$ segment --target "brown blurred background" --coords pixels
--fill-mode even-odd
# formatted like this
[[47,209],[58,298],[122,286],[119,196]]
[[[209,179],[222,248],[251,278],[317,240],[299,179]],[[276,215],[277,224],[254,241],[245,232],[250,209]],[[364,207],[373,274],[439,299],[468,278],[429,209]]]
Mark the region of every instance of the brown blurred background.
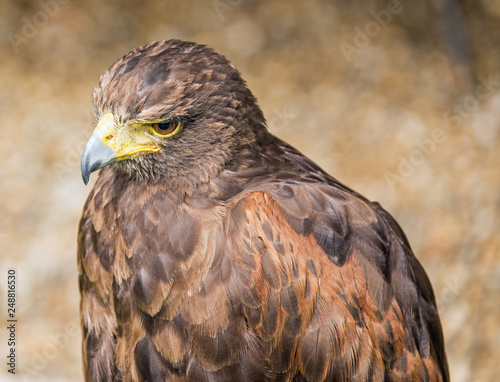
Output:
[[[91,187],[82,184],[79,167],[80,154],[92,130],[91,95],[101,73],[132,48],[154,40],[178,38],[205,43],[227,56],[240,70],[264,111],[271,131],[304,152],[335,177],[386,208],[398,219],[433,282],[443,323],[453,381],[498,381],[500,366],[500,0],[462,1],[451,0],[295,1],[210,0],[194,1],[0,0],[0,114],[2,119],[0,141],[0,334],[0,380],[81,381],[80,341],[76,260],[76,232],[81,209]],[[8,353],[6,323],[7,316],[6,283],[8,267],[16,267],[18,276],[17,376],[10,378],[4,361]]]

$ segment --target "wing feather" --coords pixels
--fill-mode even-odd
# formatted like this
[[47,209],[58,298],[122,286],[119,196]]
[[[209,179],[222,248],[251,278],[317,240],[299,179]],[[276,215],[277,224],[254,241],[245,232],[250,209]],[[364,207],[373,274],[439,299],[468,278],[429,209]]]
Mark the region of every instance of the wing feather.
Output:
[[[278,373],[289,372],[301,375],[310,381],[351,378],[367,379],[376,376],[395,377],[404,371],[422,378],[427,378],[429,366],[436,380],[446,380],[447,367],[436,354],[435,349],[443,346],[432,334],[439,322],[434,301],[427,301],[429,281],[407,245],[406,238],[397,236],[402,231],[373,205],[346,190],[324,192],[325,188],[297,182],[285,186],[245,195],[233,209],[228,219],[227,231],[230,235],[229,250],[238,280],[244,290],[238,289],[235,293],[239,298],[250,330],[269,343],[273,343],[267,362],[270,369]],[[315,199],[309,202],[299,201],[304,198]],[[313,206],[328,206],[325,210]],[[275,349],[288,352],[277,354]]]

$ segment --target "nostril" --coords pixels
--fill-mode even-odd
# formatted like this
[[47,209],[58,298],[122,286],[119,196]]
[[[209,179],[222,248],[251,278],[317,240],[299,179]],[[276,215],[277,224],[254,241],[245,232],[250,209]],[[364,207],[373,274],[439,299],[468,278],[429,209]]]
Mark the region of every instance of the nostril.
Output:
[[104,138],[107,140],[112,140],[114,137],[114,135],[112,134],[108,135]]

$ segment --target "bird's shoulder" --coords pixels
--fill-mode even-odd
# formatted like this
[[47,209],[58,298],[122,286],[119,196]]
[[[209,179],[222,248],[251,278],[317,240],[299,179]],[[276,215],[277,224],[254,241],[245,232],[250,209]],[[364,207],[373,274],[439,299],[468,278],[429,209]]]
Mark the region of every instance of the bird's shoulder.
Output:
[[[376,202],[372,202],[329,175],[311,160],[292,147],[276,139],[273,143],[256,158],[246,161],[244,166],[235,170],[229,170],[213,182],[217,191],[213,192],[214,198],[224,202],[230,222],[236,222],[235,218],[244,209],[246,218],[255,213],[265,220],[268,216],[265,212],[273,209],[294,232],[305,237],[311,236],[333,262],[341,266],[351,254],[354,239],[360,239],[372,249],[387,252],[392,239],[404,246],[405,250],[411,252],[408,242],[402,230],[392,216],[388,213]],[[364,255],[371,257],[370,251],[363,251]],[[264,224],[264,221],[256,221],[257,224]]]
[[[261,255],[262,277],[273,287],[282,288],[287,286],[302,260],[318,278],[325,278],[324,282],[343,284],[346,270],[354,270],[348,283],[355,287],[356,293],[370,305],[359,310],[374,313],[374,322],[394,313],[407,332],[406,336],[421,356],[435,358],[443,371],[447,371],[443,337],[431,284],[423,268],[415,256],[403,231],[394,218],[376,202],[372,202],[327,174],[312,161],[290,146],[278,142],[273,149],[264,152],[248,167],[231,175],[233,186],[226,189],[239,191],[226,200],[231,207],[227,216],[227,232],[235,253],[242,257],[254,258],[257,253]],[[285,259],[292,259],[288,268]]]
[[[254,234],[256,227],[270,227],[278,232],[286,227],[292,233],[312,241],[316,251],[322,252],[329,260],[340,267],[353,258],[357,261],[367,276],[367,283],[377,283],[380,285],[369,285],[368,289],[374,291],[374,301],[379,308],[386,310],[393,295],[405,293],[396,297],[406,306],[408,313],[421,308],[420,298],[424,300],[426,306],[435,306],[432,289],[425,272],[416,258],[402,229],[393,217],[376,202],[371,201],[343,184],[323,171],[318,165],[294,148],[277,139],[273,139],[257,158],[247,162],[247,166],[237,171],[230,171],[229,177],[219,179],[218,187],[227,208],[227,224],[234,234],[247,235]],[[404,289],[396,286],[405,284]]]

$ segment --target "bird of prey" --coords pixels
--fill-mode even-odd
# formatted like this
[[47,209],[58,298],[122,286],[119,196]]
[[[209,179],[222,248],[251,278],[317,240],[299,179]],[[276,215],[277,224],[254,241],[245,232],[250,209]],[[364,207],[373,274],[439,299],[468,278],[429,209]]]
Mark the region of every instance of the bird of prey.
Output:
[[85,184],[94,170],[102,169],[85,205],[79,228],[78,261],[84,370],[86,381],[401,381],[449,381],[448,370],[441,325],[431,284],[399,225],[378,203],[372,202],[334,179],[301,153],[268,132],[262,111],[236,68],[221,55],[203,45],[171,39],[136,48],[112,65],[101,77],[94,93],[94,108],[98,123],[82,154],[81,169]]

